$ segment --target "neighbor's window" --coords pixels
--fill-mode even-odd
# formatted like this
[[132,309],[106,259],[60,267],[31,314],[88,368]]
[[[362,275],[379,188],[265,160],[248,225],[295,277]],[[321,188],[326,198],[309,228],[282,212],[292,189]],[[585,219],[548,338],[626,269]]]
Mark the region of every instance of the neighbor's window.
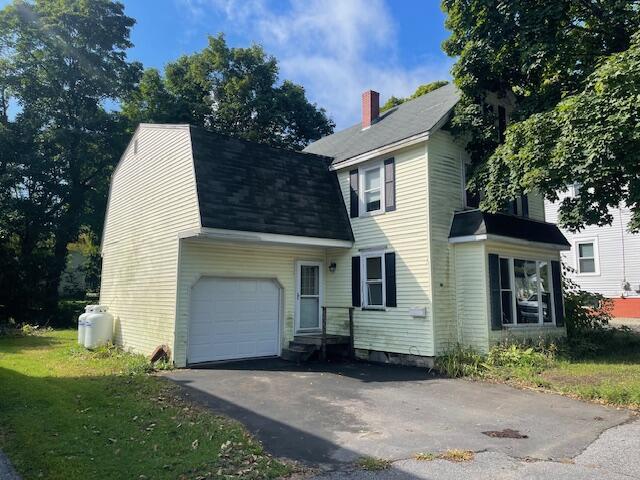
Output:
[[382,181],[381,166],[377,166],[375,167],[364,171],[363,176],[363,193],[365,212],[376,212],[382,210],[381,179]]
[[363,273],[364,307],[378,307],[382,308],[384,305],[384,255],[380,253],[363,256]]
[[500,257],[500,274],[502,321],[503,325],[520,325],[554,323],[554,318],[552,288],[551,281],[550,262],[508,258]]
[[578,274],[593,274],[597,273],[596,250],[595,241],[581,241],[576,244],[577,248],[578,262]]

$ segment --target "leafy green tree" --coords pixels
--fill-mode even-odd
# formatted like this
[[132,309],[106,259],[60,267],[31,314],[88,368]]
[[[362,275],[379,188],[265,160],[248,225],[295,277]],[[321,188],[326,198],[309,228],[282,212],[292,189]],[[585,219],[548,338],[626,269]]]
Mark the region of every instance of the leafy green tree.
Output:
[[[495,211],[520,192],[538,189],[554,200],[555,191],[576,180],[586,186],[579,198],[564,202],[560,211],[560,222],[569,228],[577,229],[587,223],[601,224],[610,221],[606,209],[624,200],[634,211],[633,229],[639,228],[637,157],[632,149],[635,139],[629,127],[637,116],[637,105],[626,96],[635,94],[635,41],[631,36],[640,29],[640,0],[558,0],[553,2],[522,0],[443,0],[442,5],[447,15],[446,27],[453,33],[444,44],[445,51],[458,59],[453,69],[455,81],[464,94],[452,123],[454,131],[470,136],[469,151],[478,167],[475,179],[475,185],[482,184],[487,193],[482,207]],[[498,149],[495,116],[485,106],[487,92],[514,98],[516,107],[507,130],[506,145]]]
[[300,150],[310,142],[332,132],[334,125],[327,117],[325,111],[307,100],[303,87],[286,80],[278,83],[278,68],[276,59],[267,55],[260,46],[254,45],[248,48],[229,48],[222,34],[215,37],[210,37],[208,46],[200,52],[182,57],[166,66],[164,80],[153,70],[146,71],[138,90],[128,98],[123,107],[123,113],[133,124],[143,121],[172,122],[188,122],[218,132],[279,147]]
[[67,245],[76,238],[81,226],[86,225],[100,232],[110,173],[124,144],[123,125],[118,116],[105,110],[104,103],[128,94],[139,77],[140,65],[127,61],[125,51],[131,46],[129,35],[135,20],[125,16],[122,3],[105,0],[16,0],[0,11],[0,84],[19,105],[15,120],[7,121],[14,135],[8,155],[13,171],[7,180],[7,206],[2,209],[3,248],[8,245],[17,270],[11,278],[20,300],[0,302],[15,311],[9,313],[19,316],[41,299],[50,311],[55,308],[59,280],[66,261]]
[[392,96],[381,106],[380,111],[383,112],[392,108],[405,102],[419,97],[423,95],[439,88],[450,83],[447,81],[439,80],[429,83],[420,85],[415,91],[412,95],[406,98],[400,98]]

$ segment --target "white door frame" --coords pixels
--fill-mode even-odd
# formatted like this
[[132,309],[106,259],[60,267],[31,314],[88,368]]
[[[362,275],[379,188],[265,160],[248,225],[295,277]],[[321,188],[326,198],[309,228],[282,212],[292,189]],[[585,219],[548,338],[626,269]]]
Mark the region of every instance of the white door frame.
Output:
[[[294,334],[316,333],[322,330],[322,308],[324,296],[324,271],[323,273],[324,265],[323,261],[307,261],[301,260],[296,262],[296,269],[295,276],[296,280],[295,297],[295,311]],[[300,302],[301,280],[300,272],[301,270],[301,266],[318,266],[319,284],[319,289],[318,294],[319,299],[318,306],[318,316],[319,320],[318,324],[318,328],[310,329],[300,329]]]

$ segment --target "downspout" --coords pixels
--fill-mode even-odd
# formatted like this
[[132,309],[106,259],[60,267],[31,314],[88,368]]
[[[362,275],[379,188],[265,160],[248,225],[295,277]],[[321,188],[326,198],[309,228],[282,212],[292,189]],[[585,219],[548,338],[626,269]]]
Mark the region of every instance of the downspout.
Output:
[[627,281],[626,274],[626,267],[625,246],[625,242],[624,227],[622,215],[622,210],[619,206],[618,208],[620,223],[621,243],[622,263],[623,283],[622,281],[623,288],[622,297],[625,298]]

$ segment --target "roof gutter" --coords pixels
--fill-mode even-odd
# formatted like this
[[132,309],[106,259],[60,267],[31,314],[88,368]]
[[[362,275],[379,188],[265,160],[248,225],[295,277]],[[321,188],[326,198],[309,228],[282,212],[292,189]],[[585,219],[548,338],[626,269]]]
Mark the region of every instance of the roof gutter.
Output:
[[489,234],[478,234],[476,235],[470,235],[455,237],[451,237],[448,239],[448,243],[453,244],[486,241],[491,241],[499,243],[505,243],[539,248],[543,248],[561,251],[570,249],[570,246],[564,244],[560,244],[540,242],[533,241],[511,237],[501,235]]
[[353,248],[353,242],[348,240],[343,240],[327,238],[310,237],[246,231],[229,230],[214,228],[204,227],[185,231],[179,233],[178,237],[182,239],[190,238],[201,239],[207,239],[237,242],[283,245],[290,245],[331,248]]
[[428,140],[430,135],[431,131],[427,131],[401,140],[355,156],[330,166],[330,171],[335,171],[358,164],[379,156],[385,155],[400,148],[402,148],[417,144]]

